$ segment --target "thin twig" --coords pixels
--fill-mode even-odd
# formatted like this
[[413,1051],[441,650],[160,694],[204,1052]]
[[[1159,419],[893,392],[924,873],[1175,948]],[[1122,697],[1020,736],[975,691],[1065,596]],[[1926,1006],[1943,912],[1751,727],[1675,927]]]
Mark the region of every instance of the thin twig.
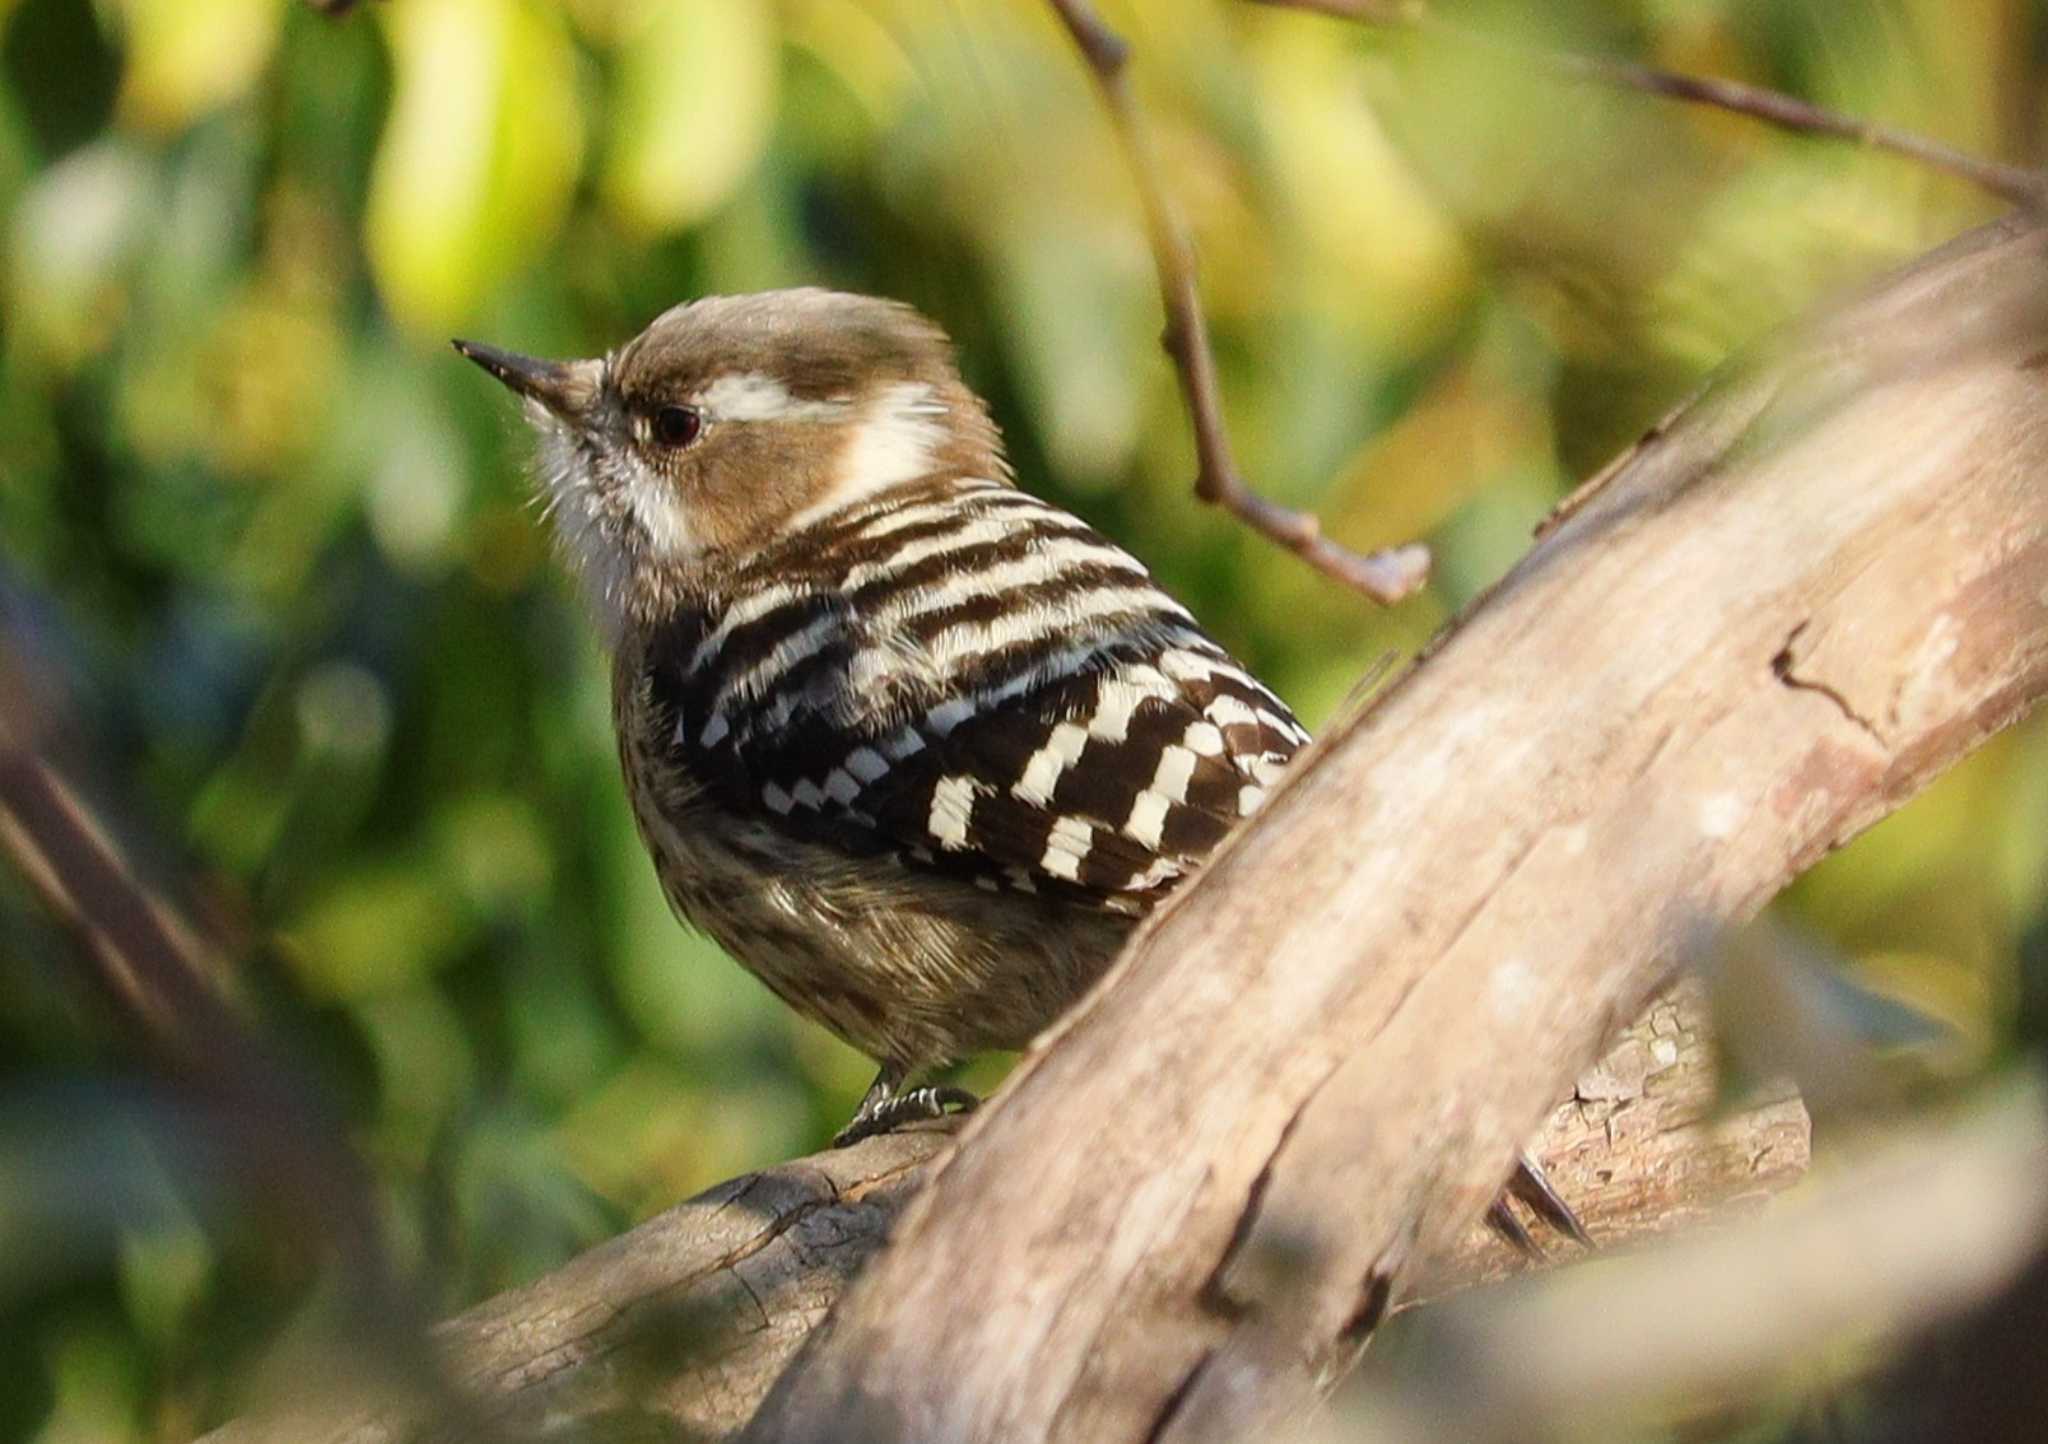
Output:
[[1227,511],[1329,575],[1386,606],[1412,594],[1426,580],[1429,563],[1427,548],[1413,544],[1360,555],[1324,537],[1316,517],[1278,505],[1250,490],[1236,467],[1222,415],[1219,384],[1196,284],[1193,252],[1165,191],[1144,121],[1125,77],[1129,48],[1095,13],[1086,0],[1049,0],[1096,78],[1114,128],[1127,155],[1141,201],[1160,284],[1166,321],[1163,343],[1179,377],[1193,431],[1197,457],[1196,496]]
[[167,1074],[211,1106],[233,1131],[239,1156],[261,1175],[273,1198],[338,1249],[354,1283],[384,1311],[400,1290],[388,1271],[368,1178],[359,1159],[343,1140],[339,1122],[286,1065],[241,1025],[207,981],[191,951],[193,935],[133,875],[78,795],[41,758],[0,736],[0,847],[49,911],[77,934],[95,986],[135,1043]]
[[112,839],[116,836],[44,754],[72,730],[51,709],[26,645],[0,625],[0,857],[10,861],[45,908],[78,938],[84,975],[128,1040],[172,1087],[195,1104],[211,1140],[226,1145],[245,1191],[294,1244],[330,1250],[348,1284],[352,1323],[392,1373],[430,1390],[451,1418],[466,1418],[469,1405],[451,1394],[424,1354],[426,1302],[392,1267],[372,1179],[329,1101],[304,1075],[241,1020],[210,979],[205,960],[215,950],[138,872]]
[[1773,90],[1726,79],[1683,75],[1625,60],[1535,49],[1446,20],[1423,4],[1385,0],[1253,0],[1272,7],[1310,11],[1380,27],[1406,29],[1503,54],[1521,64],[1536,63],[1566,80],[1604,85],[1729,111],[1793,132],[1841,139],[1902,157],[1970,183],[2023,208],[2038,209],[2048,202],[2048,176],[2036,169],[1987,160],[1915,133],[1837,113]]

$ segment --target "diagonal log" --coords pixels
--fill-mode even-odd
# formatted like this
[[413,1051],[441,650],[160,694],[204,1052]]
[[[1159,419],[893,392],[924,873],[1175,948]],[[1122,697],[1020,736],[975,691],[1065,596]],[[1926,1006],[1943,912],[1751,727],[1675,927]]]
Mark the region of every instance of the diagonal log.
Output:
[[[724,1183],[653,1218],[536,1281],[478,1305],[434,1330],[435,1360],[474,1412],[511,1439],[575,1425],[603,1436],[725,1438],[744,1428],[777,1376],[865,1262],[879,1249],[903,1207],[951,1148],[954,1119],[786,1163]],[[1605,1247],[1624,1244],[1759,1201],[1801,1177],[1807,1162],[1807,1120],[1797,1099],[1780,1094],[1717,1118],[1716,1062],[1703,990],[1687,986],[1660,1000],[1619,1038],[1548,1122],[1536,1151]],[[212,1444],[395,1444],[414,1437],[442,1401],[425,1392],[374,1397],[361,1379],[326,1397],[295,1375],[287,1398],[212,1435]],[[1516,1270],[1525,1262],[1493,1232],[1475,1226],[1426,1281],[1431,1293]],[[1568,1262],[1578,1251],[1559,1243],[1552,1258]]]
[[[1760,351],[1571,499],[1535,550],[1373,714],[1329,740],[1226,860],[1198,882],[972,1128],[956,1162],[943,1134],[905,1134],[736,1180],[437,1330],[438,1353],[465,1393],[508,1427],[575,1420],[607,1438],[729,1435],[891,1228],[901,1237],[755,1422],[756,1438],[1252,1437],[1340,1372],[1394,1294],[1502,1270],[1471,1225],[1524,1131],[1701,925],[1738,917],[2032,702],[2048,679],[2048,556],[2041,550],[2048,440],[2036,418],[2048,383],[2048,240],[2012,221],[1977,232]],[[1782,1184],[1805,1163],[1798,1105],[1776,1101],[1710,1130],[1697,1000],[1680,995],[1628,1029],[1547,1125],[1545,1163],[1603,1241],[1656,1229]],[[216,1438],[374,1440],[415,1437],[426,1402],[356,1396],[304,1415],[241,1420]]]
[[1034,1051],[901,1218],[894,1238],[777,1385],[746,1435],[754,1439],[1130,1440],[1261,1437],[1343,1371],[1422,1262],[1447,1250],[1499,1187],[1517,1145],[1700,931],[1748,916],[1810,863],[1886,813],[2039,697],[2048,675],[2048,239],[2017,219],[1970,234],[1739,363],[1588,488],[1517,567],[1361,720],[1320,742],[1251,826],[1142,933],[1104,983]]

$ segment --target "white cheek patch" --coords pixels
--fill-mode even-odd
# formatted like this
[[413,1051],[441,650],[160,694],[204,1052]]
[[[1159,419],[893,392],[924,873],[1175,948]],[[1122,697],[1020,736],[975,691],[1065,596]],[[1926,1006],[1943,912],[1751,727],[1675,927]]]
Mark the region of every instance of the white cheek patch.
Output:
[[[543,416],[538,425],[540,444],[538,467],[545,516],[552,523],[561,551],[583,585],[594,614],[608,641],[615,644],[623,630],[634,569],[646,558],[672,559],[688,554],[696,545],[684,510],[669,482],[632,458],[615,456],[597,464],[553,416]],[[627,544],[619,530],[631,525],[644,537],[644,547]]]
[[842,418],[851,408],[849,400],[804,400],[794,397],[778,379],[763,373],[750,372],[721,375],[699,389],[691,399],[697,408],[710,421],[826,421]]
[[947,408],[928,383],[908,382],[888,386],[863,411],[839,456],[832,478],[820,500],[791,519],[790,526],[801,526],[869,495],[929,473],[947,439]]
[[628,503],[647,536],[651,553],[657,557],[673,558],[692,550],[693,542],[684,512],[670,482],[630,462],[631,470],[626,489]]

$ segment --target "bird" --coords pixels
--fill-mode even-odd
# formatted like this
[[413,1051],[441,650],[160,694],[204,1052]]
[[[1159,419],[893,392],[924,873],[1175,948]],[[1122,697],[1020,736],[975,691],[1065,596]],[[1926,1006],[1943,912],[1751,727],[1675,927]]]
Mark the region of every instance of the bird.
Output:
[[1286,703],[1212,637],[1131,553],[1071,513],[1019,487],[987,405],[963,381],[947,334],[906,303],[848,292],[801,288],[686,300],[604,357],[556,362],[459,339],[454,347],[518,395],[537,435],[537,493],[611,652],[613,714],[630,808],[670,905],[788,1004],[876,1061],[879,1072],[836,1144],[975,1105],[965,1089],[913,1081],[977,1052],[1024,1047],[1102,975],[1136,925],[1197,870],[1240,821],[1257,811],[1310,735]]

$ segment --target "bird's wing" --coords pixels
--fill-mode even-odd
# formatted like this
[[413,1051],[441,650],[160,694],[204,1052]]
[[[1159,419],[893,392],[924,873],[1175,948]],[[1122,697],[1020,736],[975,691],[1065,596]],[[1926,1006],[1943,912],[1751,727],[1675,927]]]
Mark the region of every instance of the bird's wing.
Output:
[[[969,688],[939,692],[872,675],[874,657],[890,653],[838,600],[825,595],[797,602],[758,657],[724,655],[711,678],[690,671],[705,645],[685,637],[656,654],[650,681],[669,731],[670,758],[725,805],[795,839],[859,855],[885,853],[992,888],[1055,891],[1119,911],[1140,912],[1210,853],[1235,821],[1254,808],[1306,735],[1284,705],[1185,619],[1144,613],[980,671]],[[776,684],[750,696],[745,678],[771,673]]]

